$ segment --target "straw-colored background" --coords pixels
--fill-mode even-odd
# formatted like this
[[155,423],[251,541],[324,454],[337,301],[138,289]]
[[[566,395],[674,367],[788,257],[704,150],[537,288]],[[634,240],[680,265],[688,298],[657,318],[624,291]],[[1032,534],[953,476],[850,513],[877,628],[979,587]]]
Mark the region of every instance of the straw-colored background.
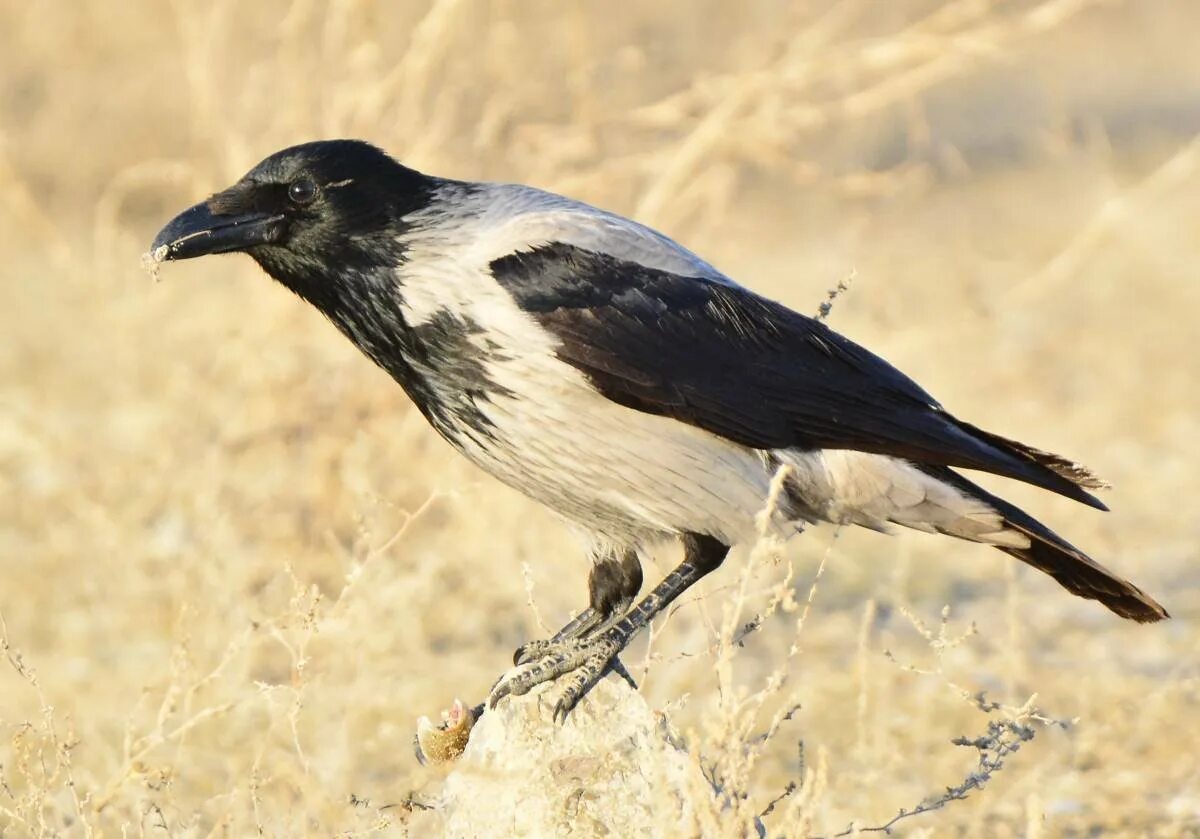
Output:
[[[829,560],[799,634],[796,611],[776,614],[721,668],[710,653],[748,554],[740,552],[658,631],[628,658],[649,700],[735,774],[746,801],[716,817],[731,836],[794,778],[805,785],[765,820],[770,834],[828,833],[878,823],[969,775],[975,754],[948,741],[984,731],[987,721],[949,683],[1016,707],[1028,701],[1075,726],[1043,728],[981,792],[898,826],[910,835],[1177,835],[1200,830],[1200,456],[1200,142],[1200,5],[1172,0],[681,2],[599,4],[470,0],[427,2],[3,2],[0,12],[0,594],[9,662],[0,661],[0,834],[235,836],[407,831],[407,796],[435,796],[440,770],[418,768],[409,747],[415,716],[482,695],[518,643],[542,632],[529,599],[550,626],[584,603],[586,566],[563,528],[543,511],[465,464],[429,430],[398,389],[314,313],[237,256],[178,265],[152,285],[137,260],[162,222],[281,146],[322,136],[364,136],[425,171],[464,178],[518,180],[565,192],[660,226],[745,284],[811,313],[837,281],[856,273],[830,322],[904,368],[964,419],[1085,461],[1114,483],[1108,516],[1004,481],[987,482],[1162,599],[1176,619],[1153,627],[1127,624],[990,549],[922,535],[810,531],[753,575],[744,620],[791,567],[801,603],[823,556]],[[979,632],[939,655],[903,612],[935,626],[948,603],[951,634]],[[738,751],[793,701],[803,708],[759,751]],[[659,576],[676,554],[664,549],[648,575]]]

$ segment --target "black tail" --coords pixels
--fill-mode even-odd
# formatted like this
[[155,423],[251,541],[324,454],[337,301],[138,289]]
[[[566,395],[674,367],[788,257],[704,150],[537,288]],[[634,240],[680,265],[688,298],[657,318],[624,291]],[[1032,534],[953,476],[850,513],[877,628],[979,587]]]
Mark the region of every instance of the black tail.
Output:
[[1096,600],[1118,615],[1139,622],[1153,622],[1169,617],[1167,611],[1151,597],[1129,582],[1113,574],[1023,511],[986,491],[947,467],[921,465],[921,470],[992,506],[1004,519],[1008,527],[1027,536],[1031,544],[1028,548],[996,547],[1049,575],[1070,592],[1084,598]]
[[1107,506],[1086,489],[1106,489],[1110,485],[1084,466],[1059,455],[1044,451],[981,429],[957,418],[952,418],[955,424],[972,437],[1016,460],[1021,466],[1018,471],[987,470],[1028,482],[1063,495],[1097,509],[1107,511]]

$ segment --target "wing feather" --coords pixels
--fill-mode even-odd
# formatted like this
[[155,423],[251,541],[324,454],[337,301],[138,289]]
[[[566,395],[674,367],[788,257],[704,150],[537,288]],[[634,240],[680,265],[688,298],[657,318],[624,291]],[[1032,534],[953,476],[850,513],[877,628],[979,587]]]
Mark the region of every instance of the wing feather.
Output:
[[682,275],[557,241],[492,261],[492,274],[537,321],[559,339],[558,357],[583,372],[602,395],[630,408],[677,419],[749,447],[761,449],[849,449],[904,458],[919,463],[972,468],[1022,480],[1104,510],[1103,504],[1080,486],[1096,486],[1089,472],[1064,468],[1069,461],[986,432],[955,419],[916,383],[879,357],[814,320],[723,279]]

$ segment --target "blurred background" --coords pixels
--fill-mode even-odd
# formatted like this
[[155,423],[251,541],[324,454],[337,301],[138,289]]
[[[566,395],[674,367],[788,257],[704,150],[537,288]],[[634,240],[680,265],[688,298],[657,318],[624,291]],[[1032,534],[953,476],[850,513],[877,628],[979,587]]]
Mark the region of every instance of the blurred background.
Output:
[[[879,824],[975,771],[975,753],[949,741],[985,731],[990,716],[962,697],[982,691],[1011,710],[1034,700],[1050,720],[980,793],[897,826],[911,835],[1196,835],[1200,830],[1200,516],[1200,365],[1195,328],[1200,316],[1200,5],[1169,0],[779,0],[588,4],[514,0],[26,3],[0,0],[0,614],[0,835],[415,835],[444,770],[418,767],[409,747],[416,716],[482,697],[519,643],[559,624],[585,601],[586,564],[565,528],[540,509],[466,464],[428,428],[400,391],[315,313],[238,256],[167,266],[155,285],[138,261],[161,224],[279,148],[315,137],[361,136],[422,171],[468,179],[515,180],[569,194],[657,226],[752,288],[813,314],[831,288],[852,277],[829,323],[897,364],[965,420],[1083,461],[1112,482],[1107,516],[1003,480],[985,482],[1163,601],[1175,619],[1152,627],[1127,624],[990,549],[939,538],[814,529],[753,565],[747,600],[730,606],[749,552],[740,552],[628,657],[648,700],[735,778],[742,800],[721,818],[731,836],[793,780],[800,786],[765,822],[771,835],[805,835]],[[718,627],[767,610],[759,629],[715,668]],[[768,741],[755,740],[781,708],[802,706]],[[676,557],[667,547],[646,575],[659,577]],[[771,600],[785,587],[807,610]]]

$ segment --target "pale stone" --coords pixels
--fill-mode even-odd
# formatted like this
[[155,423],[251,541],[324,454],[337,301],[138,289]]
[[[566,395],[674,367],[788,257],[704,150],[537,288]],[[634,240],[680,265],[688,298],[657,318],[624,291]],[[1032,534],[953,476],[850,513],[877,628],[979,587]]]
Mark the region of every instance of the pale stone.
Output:
[[476,722],[464,752],[446,779],[436,811],[443,835],[450,837],[622,837],[679,835],[680,826],[692,823],[690,802],[698,795],[713,796],[712,788],[691,756],[672,739],[661,717],[646,704],[642,696],[616,675],[603,678],[561,725],[553,721],[554,686],[543,686],[524,697],[506,698]]

